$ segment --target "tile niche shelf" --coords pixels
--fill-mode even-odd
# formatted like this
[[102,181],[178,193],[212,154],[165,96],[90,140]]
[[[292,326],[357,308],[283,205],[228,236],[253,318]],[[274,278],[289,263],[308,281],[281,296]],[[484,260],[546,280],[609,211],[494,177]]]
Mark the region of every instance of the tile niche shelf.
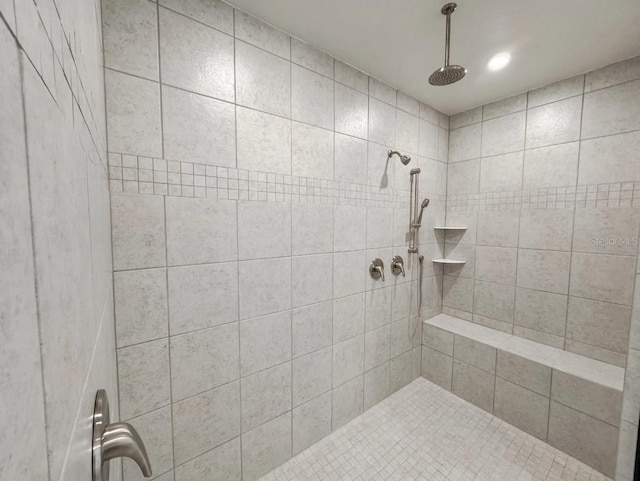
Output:
[[433,226],[434,230],[467,230],[467,227],[465,226]]
[[446,259],[433,259],[432,261],[433,263],[446,264],[465,264],[466,261],[462,260]]

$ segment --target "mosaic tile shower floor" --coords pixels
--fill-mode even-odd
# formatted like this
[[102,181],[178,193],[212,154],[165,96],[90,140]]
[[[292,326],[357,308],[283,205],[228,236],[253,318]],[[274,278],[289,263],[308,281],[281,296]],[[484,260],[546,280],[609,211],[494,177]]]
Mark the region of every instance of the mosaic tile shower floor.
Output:
[[260,481],[380,481],[384,480],[407,481],[507,480],[512,481],[543,480],[548,481],[610,481],[607,477],[573,458],[429,382],[420,378],[263,477]]

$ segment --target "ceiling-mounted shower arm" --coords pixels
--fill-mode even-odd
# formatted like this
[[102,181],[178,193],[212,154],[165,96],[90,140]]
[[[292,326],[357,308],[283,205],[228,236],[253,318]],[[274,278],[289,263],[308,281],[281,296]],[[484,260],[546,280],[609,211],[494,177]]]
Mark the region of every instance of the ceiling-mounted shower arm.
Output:
[[450,65],[450,58],[451,32],[451,16],[457,7],[457,3],[447,3],[441,8],[441,13],[446,16],[445,54],[444,62],[444,66],[436,70],[429,78],[429,84],[436,86],[440,86],[449,85],[458,81],[466,75],[466,69],[459,65]]
[[457,8],[457,4],[453,3],[448,3],[442,7],[441,12],[442,14],[446,15],[446,27],[445,46],[445,50],[444,67],[449,66],[450,58],[450,46],[451,24],[451,15],[455,10]]

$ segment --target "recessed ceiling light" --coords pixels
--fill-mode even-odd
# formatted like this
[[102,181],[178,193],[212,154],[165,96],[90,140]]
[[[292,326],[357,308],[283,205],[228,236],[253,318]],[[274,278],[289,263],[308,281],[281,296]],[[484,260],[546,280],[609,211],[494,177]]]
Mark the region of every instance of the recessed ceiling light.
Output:
[[506,52],[495,54],[487,64],[488,69],[492,71],[496,71],[500,70],[506,66],[509,62],[511,58],[510,54]]

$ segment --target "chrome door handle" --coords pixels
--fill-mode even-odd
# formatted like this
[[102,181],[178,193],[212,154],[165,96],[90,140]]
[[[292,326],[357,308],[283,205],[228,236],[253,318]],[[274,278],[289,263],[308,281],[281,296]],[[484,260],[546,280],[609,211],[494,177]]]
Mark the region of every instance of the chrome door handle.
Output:
[[93,481],[109,481],[109,460],[121,457],[128,457],[137,463],[145,477],[149,477],[153,474],[144,443],[133,426],[127,423],[110,423],[110,416],[108,398],[105,390],[98,390],[94,407],[93,426]]

